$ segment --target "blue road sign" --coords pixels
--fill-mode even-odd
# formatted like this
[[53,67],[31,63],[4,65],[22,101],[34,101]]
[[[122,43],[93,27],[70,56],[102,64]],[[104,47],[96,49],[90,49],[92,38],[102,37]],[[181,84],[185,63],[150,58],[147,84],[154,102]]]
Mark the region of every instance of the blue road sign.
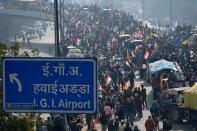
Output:
[[51,58],[3,58],[3,105],[4,111],[9,112],[35,112],[58,113],[95,113],[97,106],[97,59],[63,59],[59,58],[55,59]]

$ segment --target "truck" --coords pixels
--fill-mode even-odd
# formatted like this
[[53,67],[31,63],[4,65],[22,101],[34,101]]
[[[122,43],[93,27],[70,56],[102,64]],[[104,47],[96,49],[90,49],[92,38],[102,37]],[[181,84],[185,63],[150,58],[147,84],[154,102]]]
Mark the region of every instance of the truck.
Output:
[[183,87],[168,89],[163,92],[165,93],[162,93],[161,98],[162,99],[163,96],[169,100],[161,100],[161,103],[163,106],[167,106],[168,110],[168,111],[165,112],[169,114],[166,115],[169,116],[172,121],[176,123],[182,123],[184,119],[187,122],[196,121],[197,119],[197,83],[196,83],[191,87]]

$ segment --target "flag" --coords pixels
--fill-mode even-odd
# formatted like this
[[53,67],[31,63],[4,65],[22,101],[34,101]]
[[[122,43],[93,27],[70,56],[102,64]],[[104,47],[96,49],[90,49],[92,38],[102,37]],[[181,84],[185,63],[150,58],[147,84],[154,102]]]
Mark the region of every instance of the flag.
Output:
[[120,82],[118,78],[117,80],[116,82],[116,86],[120,87],[118,86],[120,86]]
[[139,48],[139,46],[137,44],[135,47],[135,53]]
[[105,88],[104,90],[101,84],[99,87],[99,91],[105,94],[106,94]]
[[145,51],[144,55],[144,59],[148,59],[149,55],[149,52],[147,51]]
[[78,28],[78,27],[81,22],[79,21],[75,24],[76,28]]
[[184,45],[188,44],[187,43],[187,40],[183,40],[182,43]]
[[131,60],[131,56],[132,58],[131,53],[130,55],[128,48],[127,51],[127,59],[130,60]]
[[149,34],[149,38],[152,38],[155,34],[156,33],[152,32]]
[[151,50],[150,56],[153,56],[154,55],[156,51],[155,48]]
[[143,37],[143,35],[139,32],[134,32],[133,34],[133,38],[136,39],[142,39]]
[[176,44],[177,46],[181,45],[181,40],[179,38],[177,41],[176,39]]
[[76,40],[76,45],[79,46],[81,41],[79,38]]
[[109,82],[110,87],[113,87],[113,80],[112,78]]
[[133,51],[132,50],[131,54],[134,59],[135,55]]
[[111,85],[109,86],[111,87],[113,83],[113,82],[112,78],[109,76],[107,76],[105,84],[107,86]]
[[126,61],[126,64],[129,68],[130,66],[130,65],[128,61]]
[[158,50],[158,45],[155,41],[154,46],[154,51],[157,52]]
[[130,81],[126,81],[128,82],[125,82],[124,86],[124,90],[128,90],[130,86]]

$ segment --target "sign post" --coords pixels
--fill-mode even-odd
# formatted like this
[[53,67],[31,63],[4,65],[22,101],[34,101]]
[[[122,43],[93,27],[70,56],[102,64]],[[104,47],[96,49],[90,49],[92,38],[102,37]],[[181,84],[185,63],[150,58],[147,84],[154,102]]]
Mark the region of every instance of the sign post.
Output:
[[97,59],[66,59],[56,58],[58,59],[50,58],[4,58],[3,61],[3,107],[4,111],[9,112],[33,112],[56,113],[95,113],[97,108]]

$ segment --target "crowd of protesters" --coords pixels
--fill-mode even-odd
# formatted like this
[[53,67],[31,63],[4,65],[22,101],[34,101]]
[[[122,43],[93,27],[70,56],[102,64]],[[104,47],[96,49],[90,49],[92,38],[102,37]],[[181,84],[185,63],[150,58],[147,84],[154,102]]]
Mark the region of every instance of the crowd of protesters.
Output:
[[[189,52],[189,47],[186,40],[190,37],[191,26],[179,26],[174,30],[161,30],[160,32],[156,32],[145,24],[134,19],[132,15],[128,14],[121,10],[107,9],[103,9],[95,5],[87,6],[83,6],[75,4],[65,6],[65,23],[66,27],[65,38],[62,45],[73,45],[81,49],[87,56],[98,57],[99,61],[98,73],[99,83],[99,91],[98,112],[95,116],[90,115],[86,115],[86,121],[88,130],[96,130],[96,123],[99,122],[102,126],[102,131],[127,131],[140,131],[133,121],[137,118],[139,119],[143,117],[142,109],[147,109],[146,94],[146,87],[143,85],[136,87],[135,81],[136,79],[135,72],[140,69],[140,77],[145,79],[145,73],[149,63],[154,62],[161,59],[165,59],[171,61],[176,61],[180,66],[185,76],[184,81],[190,81],[190,85],[195,80],[197,68],[196,64],[191,63],[196,60],[196,56],[194,54],[191,58]],[[147,131],[159,130],[159,108],[156,101],[151,108],[151,115],[144,124]],[[84,124],[83,120],[77,115],[68,115],[67,118],[71,131],[79,131],[83,128]],[[166,117],[163,121],[163,130],[167,131],[172,128],[171,122]],[[160,86],[159,81],[153,74],[152,83],[153,88]],[[134,40],[132,39],[142,40],[143,44],[134,45],[130,45],[128,41]],[[126,34],[130,34],[129,38],[123,37]]]

